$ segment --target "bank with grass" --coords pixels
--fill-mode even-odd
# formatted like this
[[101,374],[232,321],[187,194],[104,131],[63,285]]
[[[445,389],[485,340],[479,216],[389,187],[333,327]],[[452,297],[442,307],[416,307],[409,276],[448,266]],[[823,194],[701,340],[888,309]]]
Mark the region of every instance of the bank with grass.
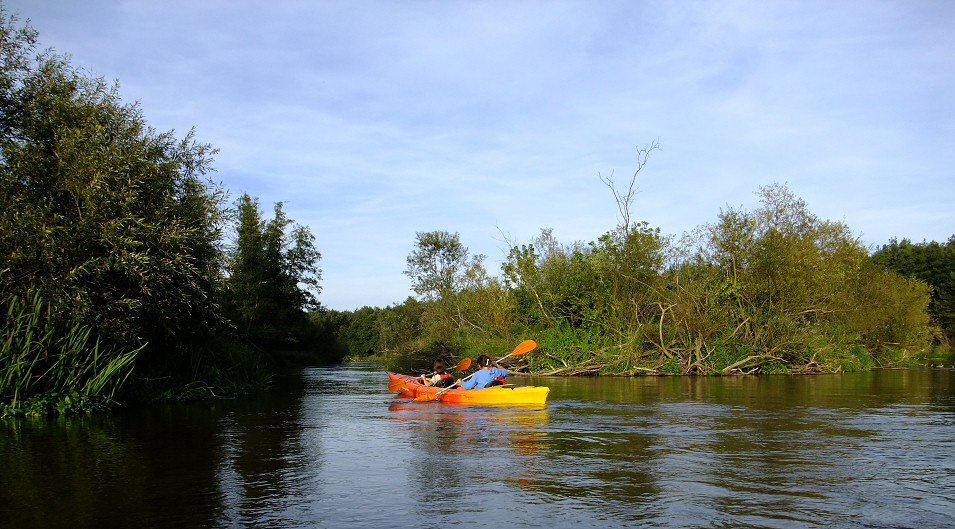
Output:
[[[727,208],[716,220],[675,241],[647,223],[626,221],[593,241],[562,243],[548,228],[528,244],[513,244],[499,274],[488,273],[482,256],[470,256],[456,233],[420,232],[407,271],[418,297],[395,306],[364,312],[341,327],[346,343],[366,354],[373,351],[394,370],[425,369],[433,356],[458,357],[506,351],[524,338],[534,338],[540,348],[512,368],[541,375],[707,375],[832,373],[950,362],[952,328],[943,317],[947,290],[911,274],[901,273],[870,252],[845,224],[819,219],[785,185],[773,184],[757,190],[761,205],[753,210]],[[936,259],[937,277],[952,277],[955,260]]]

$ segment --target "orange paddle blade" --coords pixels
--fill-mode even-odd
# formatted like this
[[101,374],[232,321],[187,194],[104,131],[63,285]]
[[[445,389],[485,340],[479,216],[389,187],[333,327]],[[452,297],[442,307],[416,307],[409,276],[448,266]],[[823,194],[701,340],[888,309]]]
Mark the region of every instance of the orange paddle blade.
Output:
[[471,358],[467,357],[463,359],[454,367],[458,370],[461,371],[467,370],[470,366],[472,362]]
[[518,345],[511,354],[511,356],[517,356],[531,351],[535,349],[537,345],[536,341],[532,340],[525,340]]

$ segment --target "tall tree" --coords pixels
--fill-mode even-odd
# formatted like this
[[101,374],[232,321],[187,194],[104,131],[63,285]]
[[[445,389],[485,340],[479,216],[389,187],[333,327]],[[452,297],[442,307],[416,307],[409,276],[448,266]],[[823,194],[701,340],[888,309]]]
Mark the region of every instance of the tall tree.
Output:
[[238,331],[260,347],[268,349],[298,347],[303,329],[307,322],[306,310],[318,307],[317,296],[321,274],[318,264],[321,255],[314,245],[314,238],[308,228],[296,224],[284,214],[282,202],[275,203],[274,218],[267,222],[262,219],[258,199],[244,194],[235,202],[238,219],[235,244],[230,253],[227,303],[228,312]]
[[442,231],[416,232],[416,248],[407,258],[407,269],[404,273],[411,278],[413,291],[426,300],[449,300],[460,289],[464,279],[464,270],[467,263],[468,250],[460,241],[459,234]]
[[444,231],[432,231],[416,233],[416,247],[407,258],[407,269],[404,273],[411,278],[413,291],[428,303],[428,308],[422,315],[423,325],[429,329],[429,334],[434,337],[436,342],[447,344],[453,342],[453,336],[461,321],[457,299],[466,281],[468,250],[461,242],[458,234]]
[[207,341],[219,318],[212,294],[221,275],[222,189],[206,179],[215,150],[195,141],[192,131],[179,140],[172,132],[158,133],[148,126],[137,105],[122,103],[116,86],[82,74],[63,57],[47,52],[36,53],[36,33],[28,27],[18,27],[16,19],[4,14],[0,31],[0,296],[19,295],[38,288],[51,308],[52,318],[78,318],[90,326],[103,345],[127,348],[149,342],[139,359],[158,367],[178,363],[196,342]]

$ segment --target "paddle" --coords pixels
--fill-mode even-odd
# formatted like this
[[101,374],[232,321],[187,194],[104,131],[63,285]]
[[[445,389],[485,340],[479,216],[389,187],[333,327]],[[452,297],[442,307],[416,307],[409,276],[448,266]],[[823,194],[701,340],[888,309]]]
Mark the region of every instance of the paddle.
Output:
[[[406,382],[402,380],[390,379],[388,383],[388,388],[389,392],[394,392],[399,390]],[[451,368],[461,371],[467,370],[470,366],[472,362],[471,358],[467,358],[462,359],[459,363]],[[435,374],[434,371],[427,376],[431,376]]]
[[[531,351],[536,348],[537,344],[534,340],[525,340],[516,347],[512,352],[497,360],[495,363],[499,363],[512,356],[518,356]],[[436,400],[438,396],[451,389],[457,386],[458,382],[433,394],[424,394],[419,396],[414,399],[417,402],[423,402]],[[461,382],[467,380],[474,376],[474,372],[466,377]]]

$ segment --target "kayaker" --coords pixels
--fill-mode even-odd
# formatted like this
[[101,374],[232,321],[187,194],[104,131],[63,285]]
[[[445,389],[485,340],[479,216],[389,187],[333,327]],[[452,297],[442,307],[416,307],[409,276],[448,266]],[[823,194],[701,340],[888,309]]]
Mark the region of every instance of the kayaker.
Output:
[[464,389],[479,389],[495,385],[499,385],[504,383],[504,379],[509,371],[496,362],[493,362],[487,355],[481,354],[476,361],[479,368],[469,379],[462,380],[460,384]]
[[439,358],[433,362],[433,371],[431,375],[423,375],[420,377],[421,383],[427,386],[446,387],[452,384],[454,380],[451,374],[447,372],[447,368],[445,362]]

